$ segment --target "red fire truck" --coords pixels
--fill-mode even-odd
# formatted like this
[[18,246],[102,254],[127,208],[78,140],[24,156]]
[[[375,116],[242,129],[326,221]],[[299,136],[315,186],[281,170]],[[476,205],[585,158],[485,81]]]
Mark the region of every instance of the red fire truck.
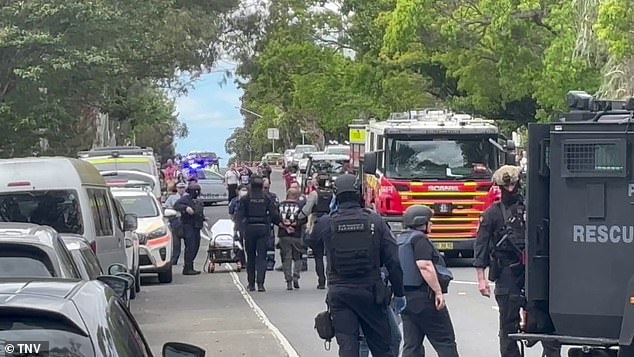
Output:
[[[478,228],[480,215],[494,202],[499,199],[499,189],[491,183],[492,173],[503,163],[515,164],[514,141],[503,138],[493,121],[447,111],[430,109],[391,114],[388,120],[382,121],[372,120],[364,124],[362,130],[359,122],[350,126],[351,138],[364,138],[365,144],[352,144],[352,155],[360,158],[356,163],[362,168],[363,191],[367,206],[376,209],[396,232],[401,229],[402,214],[407,207],[416,204],[424,204],[434,209],[433,227],[430,237],[441,251],[448,257],[473,257],[473,242]],[[364,152],[362,158],[354,153],[361,148]]]

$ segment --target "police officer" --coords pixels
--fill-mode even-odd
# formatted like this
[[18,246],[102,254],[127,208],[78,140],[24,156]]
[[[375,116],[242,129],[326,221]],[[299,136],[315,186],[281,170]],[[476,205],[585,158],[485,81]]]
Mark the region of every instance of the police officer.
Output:
[[201,273],[194,269],[194,261],[200,246],[201,234],[200,230],[202,229],[205,218],[204,213],[204,205],[198,198],[202,188],[196,183],[191,183],[186,190],[187,194],[180,198],[174,205],[174,209],[181,212],[181,221],[183,230],[185,245],[185,262],[182,275],[196,275]]
[[402,314],[404,339],[403,357],[425,356],[423,342],[426,336],[440,357],[458,357],[454,328],[447,308],[435,266],[441,260],[441,256],[427,236],[430,231],[433,212],[429,207],[421,205],[409,206],[403,216],[403,225],[409,229],[398,236],[400,260],[404,276],[404,288],[408,303]]
[[[300,221],[308,220],[308,233],[310,233],[315,222],[318,218],[330,213],[331,209],[330,205],[334,195],[331,189],[328,189],[326,186],[330,179],[330,176],[323,174],[317,176],[317,188],[309,194],[305,203],[299,215]],[[315,262],[315,268],[318,279],[318,289],[325,289],[326,279],[324,264],[324,242],[319,240],[312,240],[309,246],[311,248]]]
[[[247,265],[248,287],[248,291],[255,291],[255,287],[256,281],[258,291],[265,292],[264,281],[265,283],[266,265],[267,243],[270,236],[271,223],[282,226],[279,212],[271,196],[265,193],[263,189],[263,180],[261,176],[255,175],[251,177],[250,188],[248,194],[240,199],[238,215],[241,222],[241,226],[245,233],[245,246],[247,254]],[[293,228],[288,228],[291,232]]]
[[[172,254],[172,265],[177,265],[181,252],[181,242],[184,238],[183,228],[181,222],[181,218],[178,216],[169,218],[169,222],[172,233],[172,241],[173,245]],[[165,203],[165,208],[173,209],[176,202],[186,194],[186,189],[188,185],[183,182],[179,182],[176,186],[176,192],[168,197]]]
[[[515,166],[506,165],[499,168],[493,175],[493,182],[501,188],[501,200],[493,205],[484,212],[480,219],[480,223],[474,248],[474,267],[476,268],[479,291],[484,297],[490,297],[490,289],[489,280],[495,282],[495,296],[499,309],[499,322],[500,353],[502,357],[521,357],[517,342],[508,338],[508,334],[519,332],[520,317],[519,312],[525,303],[524,292],[524,264],[523,253],[525,246],[525,206],[521,195],[520,168]],[[543,342],[544,355],[549,357],[560,356],[560,346],[556,344]],[[488,277],[484,272],[488,267]]]
[[338,345],[340,357],[359,357],[359,328],[362,328],[373,357],[397,357],[391,349],[391,332],[387,313],[392,295],[381,278],[381,265],[387,268],[394,295],[394,304],[399,313],[406,307],[406,301],[403,291],[403,274],[400,266],[396,242],[389,228],[380,216],[370,210],[362,209],[359,203],[359,181],[355,175],[345,174],[336,179],[334,189],[337,196],[338,210],[330,215],[326,215],[319,218],[308,241],[324,241],[328,266],[328,287],[327,300]]

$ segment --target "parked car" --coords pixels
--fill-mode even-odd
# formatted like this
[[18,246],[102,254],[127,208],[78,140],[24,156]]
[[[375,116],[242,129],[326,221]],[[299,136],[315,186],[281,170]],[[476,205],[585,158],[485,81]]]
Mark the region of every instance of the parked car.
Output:
[[329,175],[332,182],[339,176],[345,173],[346,166],[349,162],[348,156],[344,155],[316,153],[310,155],[306,167],[302,171],[302,180],[300,184],[303,189],[307,186],[307,180],[316,173],[325,173]]
[[108,186],[113,187],[147,187],[157,198],[161,198],[162,194],[160,181],[153,175],[138,171],[129,171],[122,170],[118,171],[102,171],[100,173],[104,178]]
[[314,145],[297,145],[294,150],[292,163],[299,164],[300,161],[303,157],[305,153],[310,154],[308,153],[313,153],[318,151],[318,148]]
[[224,175],[209,169],[198,170],[198,183],[201,187],[200,199],[204,204],[209,205],[224,202],[228,202],[228,192],[225,183]]
[[81,274],[71,254],[57,232],[49,227],[26,223],[0,223],[0,278],[18,278],[51,277],[75,279],[82,279]]
[[[99,281],[60,280],[56,279],[32,279],[27,281],[14,280],[10,281],[0,281],[0,313],[2,317],[0,324],[0,341],[40,341],[44,335],[48,343],[49,351],[56,350],[59,356],[108,357],[153,357],[150,347],[134,317],[124,303],[110,287]],[[171,342],[164,344],[162,356],[169,357],[205,357],[205,351],[197,346]]]
[[104,271],[96,256],[92,251],[87,240],[83,236],[68,234],[59,234],[66,247],[69,251],[75,263],[79,270],[82,280],[95,280],[100,276],[104,275]]
[[283,161],[283,155],[278,153],[268,152],[270,153],[266,153],[261,159],[261,162],[265,162],[269,164],[270,165],[280,165]]
[[78,159],[58,157],[38,157],[0,160],[0,222],[27,222],[50,226],[60,233],[78,234],[88,238],[91,247],[103,265],[108,266],[115,263],[126,264],[127,260],[124,238],[126,231],[136,230],[136,218],[131,215],[124,215],[116,206],[104,179],[92,164]]
[[158,274],[158,278],[161,283],[171,283],[172,279],[172,267],[171,263],[172,253],[172,234],[167,221],[163,214],[160,203],[152,193],[141,189],[121,188],[112,188],[112,194],[127,214],[134,214],[137,218],[138,226],[135,232],[139,240],[139,269],[141,274]]
[[342,155],[350,157],[350,146],[348,145],[329,145],[324,148],[324,152],[325,154],[336,155]]

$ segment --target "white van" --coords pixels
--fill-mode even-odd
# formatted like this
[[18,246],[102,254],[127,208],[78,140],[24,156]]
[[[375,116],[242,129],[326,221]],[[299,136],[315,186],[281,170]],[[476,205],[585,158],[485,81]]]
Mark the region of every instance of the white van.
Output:
[[62,157],[37,157],[0,160],[0,222],[26,222],[50,226],[60,233],[78,234],[84,236],[104,267],[117,263],[127,266],[126,245],[133,244],[125,239],[124,231],[135,231],[138,222],[134,215],[124,215],[121,207],[116,204],[104,179],[93,165],[82,160]]

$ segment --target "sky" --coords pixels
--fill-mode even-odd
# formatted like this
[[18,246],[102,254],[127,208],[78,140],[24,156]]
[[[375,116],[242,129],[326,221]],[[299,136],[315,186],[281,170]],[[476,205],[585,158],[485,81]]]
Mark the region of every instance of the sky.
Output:
[[214,151],[222,158],[221,164],[226,163],[229,156],[225,151],[224,146],[226,139],[233,133],[234,128],[243,126],[243,118],[239,111],[240,99],[243,93],[235,85],[232,78],[227,79],[227,83],[221,85],[225,69],[234,70],[234,66],[225,64],[220,66],[210,73],[202,76],[193,84],[194,88],[190,89],[187,95],[176,98],[176,110],[180,121],[186,124],[189,130],[189,136],[176,140],[176,152],[184,155],[191,151]]

